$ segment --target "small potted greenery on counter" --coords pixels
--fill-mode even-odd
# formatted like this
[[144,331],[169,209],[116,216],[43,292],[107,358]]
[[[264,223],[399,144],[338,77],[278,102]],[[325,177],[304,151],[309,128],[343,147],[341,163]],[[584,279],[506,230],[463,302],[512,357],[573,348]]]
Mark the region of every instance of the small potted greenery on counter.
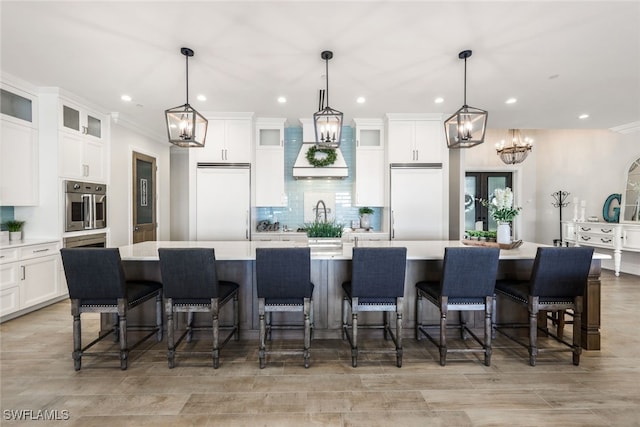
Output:
[[26,221],[12,220],[8,220],[4,224],[9,232],[9,237],[10,241],[18,241],[22,240],[22,228],[25,222]]
[[366,207],[361,207],[360,209],[359,207],[360,223],[360,227],[367,230],[371,228],[370,221],[370,215],[374,214],[374,210],[372,208]]

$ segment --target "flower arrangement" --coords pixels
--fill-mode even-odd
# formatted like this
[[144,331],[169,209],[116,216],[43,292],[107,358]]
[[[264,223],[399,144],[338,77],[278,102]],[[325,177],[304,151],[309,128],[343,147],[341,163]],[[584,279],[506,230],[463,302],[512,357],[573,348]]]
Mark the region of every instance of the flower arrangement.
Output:
[[512,222],[513,220],[518,214],[522,208],[513,206],[513,193],[511,188],[507,187],[504,189],[495,189],[493,198],[490,202],[483,199],[479,199],[482,205],[488,208],[490,216],[497,222]]

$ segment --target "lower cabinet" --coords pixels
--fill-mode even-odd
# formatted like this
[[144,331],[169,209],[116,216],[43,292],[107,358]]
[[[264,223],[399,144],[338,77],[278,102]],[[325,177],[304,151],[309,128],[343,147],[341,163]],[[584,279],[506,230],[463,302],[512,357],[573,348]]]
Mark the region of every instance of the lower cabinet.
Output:
[[17,312],[27,312],[29,308],[35,307],[52,300],[60,296],[60,259],[57,242],[29,245],[14,248],[3,248],[0,252],[0,320],[8,320],[4,317]]

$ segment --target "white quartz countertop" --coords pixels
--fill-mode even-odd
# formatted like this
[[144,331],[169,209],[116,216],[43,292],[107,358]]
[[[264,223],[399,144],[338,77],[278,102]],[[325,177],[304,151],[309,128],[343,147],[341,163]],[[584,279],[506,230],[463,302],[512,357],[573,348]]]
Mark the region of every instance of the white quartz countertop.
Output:
[[[158,248],[214,248],[216,259],[230,261],[255,260],[255,248],[265,248],[304,247],[308,246],[306,241],[169,241],[149,241],[120,247],[121,258],[126,261],[151,261],[158,260]],[[358,247],[407,247],[407,260],[442,260],[445,247],[465,247],[460,241],[394,241],[362,241],[358,243]],[[341,248],[312,248],[311,258],[315,260],[350,260],[354,244],[344,242]],[[501,250],[500,259],[510,260],[525,259],[534,259],[538,247],[550,246],[525,241],[518,249]],[[594,253],[594,259],[610,259],[610,255]]]
[[57,239],[24,239],[24,240],[4,242],[0,242],[0,249],[5,249],[22,247],[43,244],[54,243],[58,243],[61,241]]

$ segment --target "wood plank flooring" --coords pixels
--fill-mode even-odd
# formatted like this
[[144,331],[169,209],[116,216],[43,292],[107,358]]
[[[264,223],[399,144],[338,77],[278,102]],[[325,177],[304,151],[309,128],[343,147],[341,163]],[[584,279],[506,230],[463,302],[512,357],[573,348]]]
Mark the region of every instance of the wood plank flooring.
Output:
[[[77,426],[354,426],[640,426],[640,336],[639,327],[640,276],[624,275],[617,277],[604,270],[602,285],[602,351],[583,351],[580,367],[572,366],[570,353],[540,354],[536,367],[529,367],[527,351],[499,335],[495,342],[491,368],[484,366],[480,355],[450,354],[446,367],[438,366],[436,348],[426,340],[404,339],[404,367],[396,369],[394,356],[379,354],[362,355],[357,368],[352,368],[348,343],[340,340],[312,340],[311,367],[304,370],[301,356],[269,357],[265,370],[258,369],[257,340],[232,341],[221,351],[221,368],[213,371],[209,357],[176,357],[176,369],[167,369],[165,342],[150,341],[132,352],[128,371],[121,371],[115,358],[84,358],[82,371],[74,371],[71,357],[72,339],[72,322],[69,303],[65,301],[0,325],[1,425]],[[94,338],[99,326],[98,318],[89,316],[83,323],[83,338]],[[378,340],[366,340],[361,348],[373,348],[391,344]],[[192,348],[206,349],[208,344],[204,337],[197,336]],[[298,346],[296,341],[274,342],[273,346]],[[14,420],[20,414],[27,417],[26,421]],[[40,420],[48,416],[59,420]]]

